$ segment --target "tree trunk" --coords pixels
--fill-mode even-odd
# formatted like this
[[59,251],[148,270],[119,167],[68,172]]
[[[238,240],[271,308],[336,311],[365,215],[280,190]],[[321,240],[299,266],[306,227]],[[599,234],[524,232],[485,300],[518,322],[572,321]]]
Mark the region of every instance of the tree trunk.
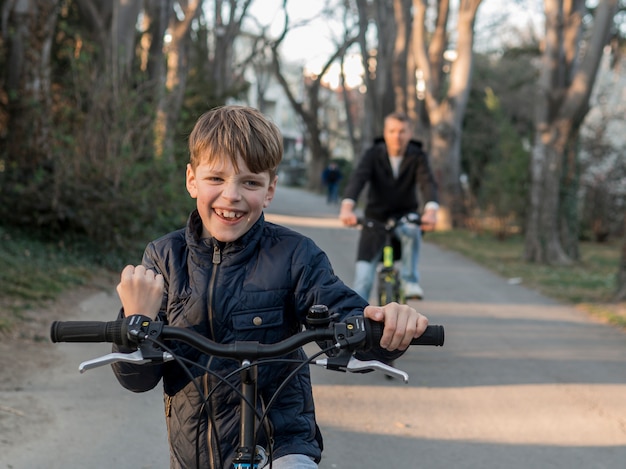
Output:
[[[533,184],[530,196],[530,207],[526,234],[525,253],[525,258],[535,262],[562,265],[568,264],[570,260],[563,250],[559,239],[558,232],[557,216],[559,203],[559,195],[563,150],[557,150],[558,146],[565,144],[553,141],[559,132],[556,122],[552,127],[548,127],[542,132],[537,132],[531,158],[531,177]],[[560,133],[567,132],[567,122],[561,122]]]
[[461,164],[460,145],[463,118],[466,110],[472,76],[473,60],[474,22],[481,0],[468,0],[460,2],[457,27],[457,43],[456,58],[451,64],[448,89],[444,97],[442,95],[440,75],[442,71],[441,65],[446,46],[446,22],[449,15],[449,4],[447,0],[438,1],[438,17],[430,48],[426,46],[425,18],[427,4],[422,0],[413,0],[415,16],[413,34],[413,48],[418,66],[426,83],[425,100],[431,127],[430,140],[430,153],[434,171],[439,185],[441,213],[439,228],[444,229],[462,225],[463,204],[460,183]]
[[560,234],[560,217],[562,213],[560,202],[561,183],[563,176],[563,163],[574,142],[580,125],[588,109],[588,103],[600,61],[602,49],[608,42],[610,27],[617,9],[617,0],[601,0],[596,9],[593,28],[582,55],[579,49],[585,6],[583,1],[565,2],[561,0],[545,0],[546,26],[546,36],[542,58],[543,62],[538,83],[539,93],[536,99],[535,124],[535,140],[531,158],[531,175],[530,204],[525,237],[525,259],[531,262],[566,265],[571,263],[571,259],[563,249]]
[[[359,25],[358,41],[361,54],[363,70],[364,70],[364,83],[368,91],[364,97],[364,112],[362,128],[362,135],[360,145],[361,149],[367,147],[373,139],[376,131],[375,125],[376,117],[382,114],[380,107],[381,103],[376,98],[376,94],[370,91],[375,89],[375,74],[370,70],[369,65],[371,58],[366,38],[366,34],[369,22],[369,18],[367,4],[366,0],[357,0],[358,17]],[[361,153],[354,153],[359,157]]]
[[136,29],[136,25],[139,14],[142,8],[143,1],[139,0],[116,0],[113,2],[113,13],[111,25],[111,52],[113,70],[112,74],[113,88],[114,96],[119,97],[120,95],[118,91],[119,87],[128,87],[131,82],[130,78],[135,55]]
[[50,146],[51,118],[51,49],[58,16],[58,0],[37,1],[33,0],[16,1],[9,7],[8,18],[10,37],[10,50],[8,56],[6,84],[8,99],[8,113],[11,121],[8,126],[11,130],[7,135],[7,167],[19,168],[16,173],[17,178],[24,176],[23,182],[28,181],[26,174],[32,175],[34,171],[43,167],[50,169],[53,156]]
[[626,211],[624,211],[623,232],[623,238],[621,250],[621,258],[617,278],[617,291],[615,297],[616,301],[626,301]]
[[273,73],[288,99],[294,111],[299,115],[306,129],[305,139],[311,154],[311,159],[308,169],[308,189],[321,190],[320,173],[329,160],[330,152],[327,146],[322,140],[322,136],[325,123],[318,117],[321,113],[320,90],[322,79],[333,63],[344,56],[348,48],[357,41],[358,36],[351,37],[347,30],[343,41],[336,45],[337,49],[315,77],[303,77],[304,100],[296,95],[282,70],[279,49],[289,30],[289,18],[286,10],[284,10],[285,17],[284,28],[280,36],[271,45]]
[[174,161],[173,145],[175,121],[180,114],[186,85],[188,66],[189,33],[192,21],[199,13],[202,0],[194,0],[186,3],[183,13],[183,18],[179,19],[173,11],[170,17],[170,24],[171,40],[166,50],[167,63],[165,91],[160,97],[157,107],[155,125],[155,157],[167,161]]
[[448,100],[438,105],[437,109],[429,112],[431,124],[430,138],[431,140],[430,155],[433,165],[433,169],[439,188],[440,215],[438,222],[438,228],[444,230],[461,225],[459,208],[462,204],[459,178],[460,174],[460,157],[455,156],[453,150],[460,140],[460,130],[455,123],[455,113],[454,104]]
[[[579,245],[578,241],[580,232],[580,219],[578,207],[578,202],[580,186],[579,162],[577,157],[578,149],[578,132],[569,139],[565,153],[562,183],[560,193],[559,237],[562,243],[564,251],[569,258],[575,261],[580,259]],[[574,124],[578,128],[581,124]]]
[[[365,82],[367,89],[365,100],[365,121],[363,127],[363,134],[362,147],[370,146],[373,139],[382,135],[384,116],[394,111],[396,104],[393,94],[392,75],[395,39],[397,30],[394,18],[394,4],[390,2],[375,2],[369,10],[367,0],[357,0],[359,19],[359,33],[358,37],[365,74]],[[369,47],[366,40],[366,32],[371,19],[376,29],[377,47]]]
[[395,101],[395,111],[407,113],[409,100],[408,101],[407,86],[408,76],[407,58],[409,50],[409,46],[411,30],[411,18],[410,14],[411,0],[394,0],[393,4],[396,29],[392,67],[392,79]]

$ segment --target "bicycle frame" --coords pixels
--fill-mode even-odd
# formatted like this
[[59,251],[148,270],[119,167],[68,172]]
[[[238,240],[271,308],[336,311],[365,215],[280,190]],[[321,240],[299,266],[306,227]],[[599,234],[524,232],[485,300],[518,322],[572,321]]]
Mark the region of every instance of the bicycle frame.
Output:
[[241,413],[240,436],[240,446],[237,451],[237,454],[233,462],[233,469],[255,468],[263,467],[267,461],[267,457],[264,449],[256,446],[256,417],[254,409],[249,403],[255,403],[257,400],[257,377],[258,369],[249,362],[244,360],[241,372]]
[[405,295],[401,280],[400,271],[396,266],[394,261],[395,255],[393,246],[394,232],[399,222],[406,223],[420,224],[421,220],[419,214],[410,214],[397,220],[392,218],[385,223],[371,219],[358,219],[358,224],[369,229],[377,229],[385,232],[385,241],[383,246],[382,259],[382,263],[377,272],[377,292],[376,296],[381,307],[391,302],[405,303]]
[[393,243],[394,232],[396,225],[395,221],[391,220],[386,224],[381,226],[385,229],[385,243],[383,247],[383,259],[382,266],[378,271],[378,292],[377,296],[380,307],[392,302],[405,303],[404,291],[400,279],[400,271],[395,267]]
[[[353,355],[357,350],[366,351],[379,342],[382,335],[383,325],[360,316],[347,317],[343,322],[335,322],[335,318],[324,305],[315,305],[308,315],[308,328],[276,344],[262,344],[254,342],[217,343],[190,329],[168,326],[144,316],[137,315],[114,321],[105,322],[93,321],[56,321],[52,323],[50,336],[53,342],[111,342],[124,346],[137,348],[133,353],[113,353],[81,363],[79,368],[81,372],[118,361],[123,361],[136,364],[159,363],[174,360],[181,361],[171,353],[163,341],[180,340],[206,354],[235,359],[240,362],[241,389],[240,443],[233,462],[233,469],[253,469],[264,467],[268,458],[264,448],[257,448],[257,421],[262,422],[268,411],[257,420],[256,402],[258,364],[264,359],[280,357],[311,342],[316,342],[322,350],[301,364],[309,363],[338,371],[347,371],[360,373],[378,370],[408,382],[408,374],[376,360],[366,361],[357,360]],[[413,340],[411,345],[444,345],[444,332],[442,326],[429,325],[421,337]],[[268,468],[272,467],[271,448]],[[321,354],[326,354],[327,358],[319,359]],[[268,410],[274,398],[267,405]]]

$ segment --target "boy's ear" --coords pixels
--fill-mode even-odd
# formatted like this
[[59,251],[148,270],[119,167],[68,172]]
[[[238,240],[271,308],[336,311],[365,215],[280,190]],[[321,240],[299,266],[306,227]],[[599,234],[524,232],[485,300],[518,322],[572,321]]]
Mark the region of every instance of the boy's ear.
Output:
[[186,173],[186,187],[189,193],[192,198],[197,198],[197,181],[195,175],[195,173],[190,164],[187,164]]
[[275,176],[273,181],[270,182],[266,195],[263,206],[265,208],[269,207],[270,204],[274,197],[278,178],[278,176]]

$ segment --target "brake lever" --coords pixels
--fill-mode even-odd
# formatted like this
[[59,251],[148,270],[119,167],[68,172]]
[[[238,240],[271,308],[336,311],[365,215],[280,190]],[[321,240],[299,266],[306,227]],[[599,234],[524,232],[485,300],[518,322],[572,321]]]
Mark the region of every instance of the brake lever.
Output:
[[[345,372],[347,371],[355,373],[365,373],[373,371],[379,371],[391,377],[401,379],[407,384],[409,380],[409,375],[405,372],[376,360],[372,360],[362,361],[352,356],[349,360],[346,365],[341,367],[333,366],[330,367],[332,369]],[[328,358],[314,360],[313,364],[327,368],[329,368],[329,360]]]
[[83,373],[88,370],[91,369],[117,362],[126,362],[136,364],[143,364],[158,361],[166,362],[174,359],[173,355],[168,352],[163,352],[161,357],[157,360],[153,358],[144,358],[141,350],[137,350],[131,353],[120,353],[118,352],[110,353],[106,355],[82,362],[79,366],[80,373]]

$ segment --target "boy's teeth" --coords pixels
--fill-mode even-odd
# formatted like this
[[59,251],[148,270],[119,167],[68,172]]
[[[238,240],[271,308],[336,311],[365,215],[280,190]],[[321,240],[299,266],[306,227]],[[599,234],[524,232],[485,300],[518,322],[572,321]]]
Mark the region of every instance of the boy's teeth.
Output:
[[238,217],[237,213],[228,211],[218,211],[218,214],[223,217],[226,218],[236,218]]

